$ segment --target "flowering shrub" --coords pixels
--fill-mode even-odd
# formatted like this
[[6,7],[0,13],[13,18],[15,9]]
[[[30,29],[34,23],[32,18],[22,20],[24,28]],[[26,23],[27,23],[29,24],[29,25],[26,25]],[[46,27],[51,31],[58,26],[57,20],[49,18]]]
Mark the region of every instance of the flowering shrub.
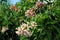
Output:
[[19,2],[14,5],[10,6],[10,5],[6,3],[2,3],[2,1],[5,1],[3,0],[1,1],[0,6],[0,40],[60,40],[60,0],[21,0],[21,2]]

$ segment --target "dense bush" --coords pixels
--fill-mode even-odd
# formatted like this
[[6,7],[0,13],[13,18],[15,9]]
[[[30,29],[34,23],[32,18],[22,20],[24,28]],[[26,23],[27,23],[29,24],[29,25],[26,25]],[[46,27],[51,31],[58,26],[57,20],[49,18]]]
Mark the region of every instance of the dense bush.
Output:
[[2,3],[4,0],[0,2],[0,40],[60,40],[60,0],[51,0],[50,1],[48,0],[43,1],[45,0],[38,1],[40,0],[20,0],[22,1],[15,4],[16,5],[10,6],[9,3],[8,5],[6,0],[4,3]]

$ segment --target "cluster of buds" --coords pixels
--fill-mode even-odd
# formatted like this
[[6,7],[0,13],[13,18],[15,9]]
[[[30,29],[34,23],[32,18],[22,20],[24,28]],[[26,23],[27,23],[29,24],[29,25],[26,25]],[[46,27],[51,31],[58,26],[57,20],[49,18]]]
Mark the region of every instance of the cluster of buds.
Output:
[[[37,26],[38,25],[34,22],[30,22],[32,23],[28,22],[26,23],[21,23],[23,24],[19,27],[15,29],[17,29],[16,34],[19,35],[25,35],[26,37],[30,37],[32,34],[30,30],[30,28],[33,28]],[[31,24],[31,25],[30,26],[30,24]]]
[[38,1],[37,3],[36,1],[36,6],[37,8],[41,8],[43,4],[42,2]]
[[10,10],[17,10],[18,12],[22,12],[22,10],[18,8],[14,5],[10,7]]
[[3,26],[1,32],[3,33],[9,29]]
[[35,12],[34,8],[30,8],[32,9],[26,11],[25,14],[26,17],[28,18],[32,16],[35,16]]
[[10,9],[13,10],[17,9],[15,5],[13,6],[11,6]]
[[37,25],[37,23],[35,22],[31,22],[31,26],[33,27],[36,27]]

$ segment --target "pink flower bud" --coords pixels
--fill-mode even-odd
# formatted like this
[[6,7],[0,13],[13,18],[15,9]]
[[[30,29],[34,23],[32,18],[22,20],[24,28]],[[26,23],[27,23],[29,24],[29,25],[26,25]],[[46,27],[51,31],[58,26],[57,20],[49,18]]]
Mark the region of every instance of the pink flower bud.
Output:
[[36,6],[39,8],[42,7],[43,3],[41,2],[36,2]]

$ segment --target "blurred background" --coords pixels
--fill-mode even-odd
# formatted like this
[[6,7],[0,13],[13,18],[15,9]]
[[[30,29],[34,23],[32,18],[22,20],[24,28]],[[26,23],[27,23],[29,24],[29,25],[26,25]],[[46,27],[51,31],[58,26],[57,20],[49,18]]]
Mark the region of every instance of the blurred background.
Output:
[[20,2],[22,0],[0,0],[0,3],[5,4],[7,1],[7,4],[13,5],[17,3],[15,2]]
[[8,2],[12,5],[17,4],[15,3],[20,1],[21,0],[8,0]]

